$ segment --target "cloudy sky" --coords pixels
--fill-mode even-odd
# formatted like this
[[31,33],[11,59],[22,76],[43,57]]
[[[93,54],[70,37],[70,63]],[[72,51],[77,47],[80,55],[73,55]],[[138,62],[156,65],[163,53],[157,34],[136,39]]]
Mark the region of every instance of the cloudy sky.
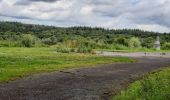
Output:
[[170,32],[170,0],[0,0],[0,20],[5,21],[17,21],[25,23],[38,24],[52,25],[64,27],[75,26],[86,26],[111,28],[115,29],[130,28],[142,29],[145,30],[163,32]]

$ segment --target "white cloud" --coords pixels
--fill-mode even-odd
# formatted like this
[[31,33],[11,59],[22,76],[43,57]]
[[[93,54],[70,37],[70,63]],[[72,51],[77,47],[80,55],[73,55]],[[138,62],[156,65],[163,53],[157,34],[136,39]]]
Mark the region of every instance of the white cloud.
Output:
[[61,26],[74,26],[78,25],[87,26],[96,26],[108,28],[115,28],[113,29],[122,28],[137,28],[145,30],[153,31],[166,32],[170,32],[170,19],[169,21],[170,15],[170,0],[2,0],[4,1],[0,1],[0,20],[19,21],[27,23],[41,24]]
[[150,24],[146,25],[137,25],[137,28],[149,31],[154,31],[157,32],[155,31],[164,32],[170,32],[170,29],[166,27],[160,26],[162,25],[154,24]]
[[92,11],[94,7],[92,6],[87,5],[83,7],[80,9],[80,14],[86,16],[90,16],[93,12]]

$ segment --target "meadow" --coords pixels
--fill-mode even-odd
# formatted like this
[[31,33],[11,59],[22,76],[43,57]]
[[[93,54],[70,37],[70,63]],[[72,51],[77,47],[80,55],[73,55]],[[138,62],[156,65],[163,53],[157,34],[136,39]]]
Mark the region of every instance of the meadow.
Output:
[[111,100],[170,100],[170,68],[168,68],[161,70],[161,71],[150,74],[143,77],[143,79],[135,82],[128,87],[127,90],[124,90],[120,92],[117,96],[113,97],[113,99]]
[[104,64],[120,62],[133,62],[136,60],[124,57],[106,57],[98,56],[90,54],[76,53],[62,53],[56,52],[56,49],[54,48],[47,48],[43,47],[39,48],[31,48],[11,47],[3,47],[1,48],[0,49],[0,82],[8,82],[9,80],[13,80],[17,78],[32,74],[36,73],[49,72],[55,71],[59,71],[72,68],[92,67],[100,64]]

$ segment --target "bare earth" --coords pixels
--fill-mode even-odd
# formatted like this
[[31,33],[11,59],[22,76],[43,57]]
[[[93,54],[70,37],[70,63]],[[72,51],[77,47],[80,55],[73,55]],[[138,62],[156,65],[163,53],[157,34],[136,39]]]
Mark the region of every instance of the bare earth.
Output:
[[143,57],[139,58],[135,58],[140,60],[139,62],[135,63],[128,63],[116,64],[104,65],[92,68],[84,68],[80,69],[68,70],[59,72],[40,74],[31,76],[14,81],[5,84],[1,84],[0,87],[0,100],[109,100],[109,99],[111,95],[115,95],[121,89],[127,86],[141,75],[146,74],[146,73],[158,70],[164,67],[170,67],[170,58],[160,58]]

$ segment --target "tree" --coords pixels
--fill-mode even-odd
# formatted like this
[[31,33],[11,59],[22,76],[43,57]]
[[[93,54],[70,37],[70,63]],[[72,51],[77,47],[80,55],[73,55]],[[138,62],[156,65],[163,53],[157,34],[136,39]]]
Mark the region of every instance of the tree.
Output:
[[141,43],[139,39],[140,38],[133,37],[129,40],[128,45],[130,48],[137,48],[141,47]]
[[[158,33],[156,32],[152,32],[144,31],[136,29],[106,29],[102,28],[82,27],[71,27],[67,28],[63,27],[55,27],[42,25],[38,25],[24,24],[16,22],[1,22],[0,20],[0,40],[14,41],[21,41],[21,37],[23,37],[23,34],[31,34],[37,37],[42,40],[42,42],[48,45],[53,45],[61,43],[65,43],[65,41],[69,41],[76,40],[77,42],[78,38],[80,39],[85,39],[88,41],[83,44],[88,47],[90,46],[88,45],[93,45],[90,47],[95,48],[108,48],[113,45],[117,44],[122,46],[129,46],[129,43],[128,43],[131,37],[138,37],[141,41],[142,48],[143,47],[152,48],[153,46],[151,39],[154,40]],[[170,35],[169,33],[165,33],[163,34],[159,34],[159,35],[161,39],[161,44],[163,44],[166,42],[170,42]],[[76,47],[73,43],[69,43],[71,44],[71,47]],[[99,41],[103,41],[104,42],[99,42]],[[77,43],[75,43],[75,44],[79,44]],[[150,37],[152,38],[147,38]],[[132,47],[134,46],[133,44]]]

